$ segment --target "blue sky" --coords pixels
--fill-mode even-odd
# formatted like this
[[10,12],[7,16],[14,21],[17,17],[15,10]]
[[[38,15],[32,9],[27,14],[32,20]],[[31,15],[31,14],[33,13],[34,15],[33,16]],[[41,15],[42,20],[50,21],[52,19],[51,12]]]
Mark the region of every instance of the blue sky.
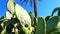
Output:
[[[58,7],[59,5],[60,7],[60,0],[42,0],[42,2],[40,2],[37,0],[36,0],[37,4],[38,17],[42,16],[43,17],[50,15],[51,15],[52,12],[54,8]],[[7,0],[0,0],[0,16],[4,16],[6,11],[7,11],[6,4]],[[30,10],[33,14],[34,13],[33,4],[31,9],[31,6],[30,8],[29,1],[26,6],[24,4],[20,4],[22,3],[18,0],[15,0],[15,2],[23,7],[24,7],[25,11],[26,9],[29,14]]]

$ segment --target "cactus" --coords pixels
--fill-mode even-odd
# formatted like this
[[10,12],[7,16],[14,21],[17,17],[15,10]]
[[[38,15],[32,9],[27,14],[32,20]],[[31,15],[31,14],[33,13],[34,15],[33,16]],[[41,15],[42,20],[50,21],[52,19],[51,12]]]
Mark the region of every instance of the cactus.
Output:
[[34,34],[44,34],[45,32],[45,23],[43,18],[38,18],[38,23],[36,29],[36,33]]
[[50,33],[53,34],[60,34],[60,32],[52,32],[54,33]]
[[51,17],[46,23],[46,32],[48,33],[57,26],[58,22],[58,16],[53,16],[55,17]]
[[48,21],[51,16],[47,16],[45,19],[46,23]]

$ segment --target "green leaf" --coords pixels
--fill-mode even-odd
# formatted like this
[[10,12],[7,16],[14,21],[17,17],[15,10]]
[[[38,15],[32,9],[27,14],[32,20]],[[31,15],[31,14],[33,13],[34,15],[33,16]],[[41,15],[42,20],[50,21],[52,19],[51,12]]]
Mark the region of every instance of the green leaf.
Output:
[[8,31],[7,33],[5,28],[4,30],[2,30],[1,34],[9,34]]
[[33,13],[31,12],[29,12],[29,14],[32,20],[34,17],[35,17]]
[[4,18],[4,16],[2,16],[1,15],[0,20]]
[[0,16],[0,26],[1,24],[4,20],[5,20],[3,15],[1,18]]
[[1,33],[3,29],[1,25],[0,26],[0,33]]
[[50,34],[57,31],[57,28],[55,28],[53,29],[46,33],[46,34]]
[[48,16],[46,17],[45,18],[46,23],[47,21],[47,20],[52,16]]
[[60,32],[51,32],[53,33],[49,33],[52,34],[60,34]]
[[24,27],[22,27],[21,31],[20,29],[21,34],[31,34],[30,30],[28,28]]
[[5,26],[9,25],[11,22],[12,24],[11,20],[8,20],[4,22],[4,29],[5,27]]
[[55,16],[51,18],[47,21],[46,26],[46,32],[48,32],[55,28],[57,26],[58,20],[58,16]]
[[35,27],[37,23],[37,19],[32,12],[29,12],[29,13],[31,20],[31,24],[34,28]]
[[19,21],[16,16],[16,18],[14,18],[12,16],[11,21],[12,22],[14,23],[12,24],[19,23]]
[[38,23],[36,29],[36,33],[34,34],[45,34],[45,23],[43,18],[38,18]]
[[33,22],[34,20],[33,25],[35,27],[37,25],[38,21],[36,17],[34,17]]

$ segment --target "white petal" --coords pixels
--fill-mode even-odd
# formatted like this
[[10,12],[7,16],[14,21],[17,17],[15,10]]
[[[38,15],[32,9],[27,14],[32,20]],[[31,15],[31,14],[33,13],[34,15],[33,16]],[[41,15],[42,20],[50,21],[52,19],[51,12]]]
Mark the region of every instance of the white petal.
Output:
[[12,13],[14,13],[14,1],[12,0],[8,0],[7,5],[8,10]]
[[12,15],[7,11],[6,13],[6,17],[7,19],[11,19]]
[[[18,19],[24,23],[27,24],[31,25],[31,20],[29,15],[25,9],[20,6],[21,5],[16,4],[15,8],[16,14]],[[24,21],[23,22],[23,20],[24,20]]]

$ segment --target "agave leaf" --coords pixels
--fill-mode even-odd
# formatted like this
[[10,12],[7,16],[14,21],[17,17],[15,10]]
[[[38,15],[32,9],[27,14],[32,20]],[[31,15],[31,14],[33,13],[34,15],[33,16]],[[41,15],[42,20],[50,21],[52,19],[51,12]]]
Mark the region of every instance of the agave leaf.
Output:
[[58,22],[58,16],[55,16],[51,18],[47,21],[46,26],[46,32],[48,32],[55,28],[57,26]]
[[38,18],[38,24],[37,25],[35,34],[45,34],[45,23],[43,18]]

